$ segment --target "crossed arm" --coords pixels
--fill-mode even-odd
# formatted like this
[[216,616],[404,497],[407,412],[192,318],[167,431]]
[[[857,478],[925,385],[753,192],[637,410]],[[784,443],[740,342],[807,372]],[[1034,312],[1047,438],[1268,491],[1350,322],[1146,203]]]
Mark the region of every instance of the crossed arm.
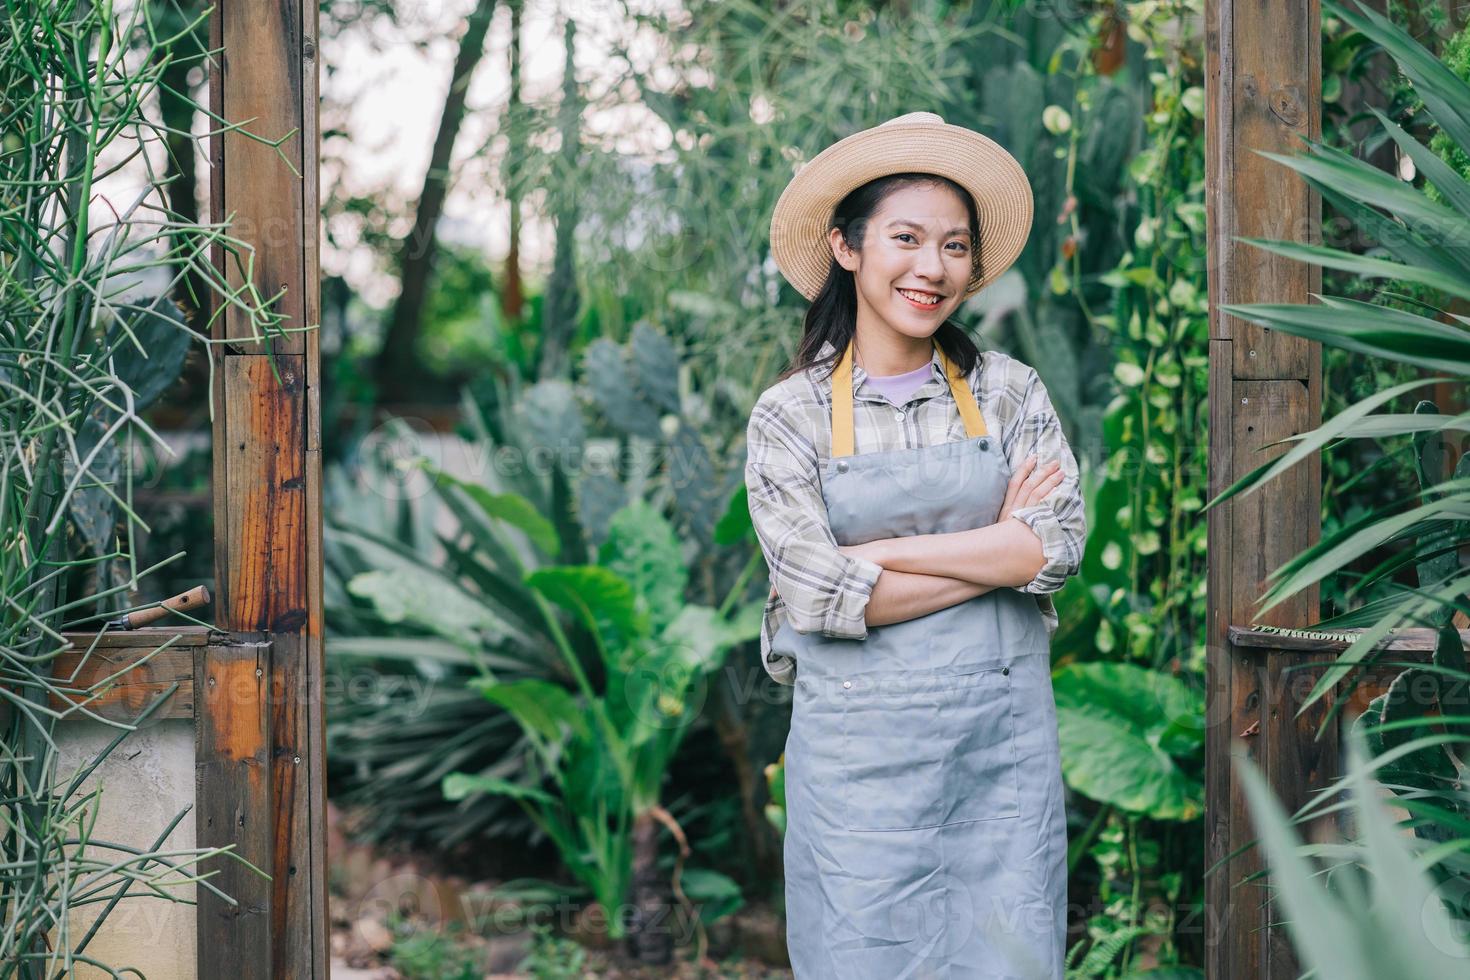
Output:
[[1036,593],[1054,592],[1078,567],[1085,532],[1075,464],[1040,384],[1022,400],[1026,412],[1014,423],[1013,440],[1027,458],[1018,465],[995,524],[953,533],[907,536],[839,547],[829,528],[817,470],[818,453],[809,433],[810,421],[776,397],[761,396],[747,430],[746,484],[753,523],[769,568],[773,598],[779,594],[784,618],[800,633],[817,631],[834,638],[864,639],[868,627],[916,618],[1003,586]]
[[1009,519],[1012,511],[1039,503],[1059,485],[1064,475],[1057,460],[1037,468],[1033,455],[1013,474],[997,522],[984,527],[949,533],[916,535],[882,539],[851,546],[839,546],[838,551],[875,562],[883,569],[873,586],[863,617],[868,626],[884,625],[916,618],[985,593],[997,587],[1019,587],[1033,580],[1046,562],[1040,537],[1022,521]]

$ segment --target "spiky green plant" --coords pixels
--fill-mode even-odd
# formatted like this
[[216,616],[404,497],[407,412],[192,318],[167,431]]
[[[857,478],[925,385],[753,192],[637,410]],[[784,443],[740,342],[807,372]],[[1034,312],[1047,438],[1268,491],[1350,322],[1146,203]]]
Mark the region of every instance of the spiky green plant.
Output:
[[[429,546],[424,509],[411,489],[385,509],[386,497],[339,488],[333,495],[354,502],[331,517],[327,530],[329,622],[378,633],[329,639],[333,656],[397,656],[454,665],[448,677],[467,681],[485,700],[481,720],[483,737],[475,746],[456,738],[435,719],[420,716],[415,725],[443,730],[446,749],[480,766],[445,774],[444,753],[395,760],[387,777],[417,794],[431,772],[443,779],[444,795],[481,831],[510,804],[556,846],[568,868],[611,915],[639,891],[658,890],[655,839],[666,813],[658,803],[667,768],[702,700],[705,680],[732,645],[756,637],[763,600],[743,601],[759,552],[751,554],[718,608],[686,602],[691,570],[683,544],[660,509],[666,505],[693,533],[727,542],[739,532],[709,516],[710,481],[693,480],[679,468],[709,460],[692,429],[687,441],[701,452],[670,452],[668,468],[646,455],[629,466],[623,480],[588,458],[585,411],[570,383],[556,379],[539,382],[514,398],[498,387],[488,405],[465,399],[465,419],[477,449],[492,454],[494,465],[471,477],[457,477],[422,458],[404,461],[405,469],[429,474],[428,498],[451,512],[453,532],[436,537],[442,559]],[[665,439],[664,408],[677,407],[677,361],[651,329],[637,330],[627,347],[599,341],[592,348],[589,376],[598,381],[586,398],[596,410],[610,374],[624,377],[622,414],[602,414],[613,431],[648,444]],[[686,893],[728,890],[724,877],[702,870]],[[384,793],[370,776],[352,793],[366,803]],[[638,919],[611,922],[614,937],[640,935]],[[518,724],[518,739],[491,722]],[[397,529],[392,536],[372,529],[386,524]]]
[[[1336,980],[1374,980],[1389,976],[1406,980],[1430,980],[1463,975],[1470,958],[1470,930],[1465,919],[1466,886],[1463,878],[1441,878],[1430,872],[1442,859],[1409,836],[1399,833],[1376,788],[1375,774],[1399,753],[1371,759],[1361,731],[1350,731],[1345,777],[1303,812],[1290,816],[1275,798],[1264,776],[1244,752],[1236,755],[1254,827],[1263,845],[1274,898],[1271,920],[1285,924],[1304,967],[1314,976]],[[1321,815],[1326,808],[1351,809],[1354,824],[1346,841],[1303,843],[1292,829],[1296,823]]]
[[[1297,713],[1307,710],[1363,664],[1380,659],[1380,642],[1401,626],[1422,626],[1437,630],[1438,646],[1431,663],[1411,668],[1360,720],[1354,732],[1380,753],[1375,765],[1380,780],[1394,788],[1420,834],[1443,843],[1422,861],[1445,887],[1470,888],[1470,866],[1459,856],[1470,842],[1470,800],[1464,781],[1466,752],[1470,747],[1470,712],[1464,696],[1467,675],[1460,635],[1450,624],[1455,610],[1469,611],[1470,574],[1457,553],[1470,539],[1470,463],[1446,477],[1442,446],[1443,434],[1470,430],[1470,414],[1443,415],[1424,403],[1411,414],[1376,411],[1430,384],[1470,381],[1470,319],[1449,309],[1450,298],[1470,299],[1470,184],[1443,158],[1375,108],[1381,126],[1437,194],[1312,139],[1302,155],[1262,154],[1289,167],[1378,244],[1371,254],[1293,242],[1239,239],[1273,253],[1374,279],[1415,283],[1446,301],[1417,312],[1347,297],[1319,296],[1320,303],[1223,305],[1222,311],[1291,334],[1414,367],[1434,376],[1394,385],[1350,406],[1314,430],[1292,437],[1289,451],[1240,478],[1207,506],[1247,493],[1324,448],[1346,439],[1409,439],[1421,492],[1345,524],[1273,571],[1261,613],[1364,557],[1380,558],[1359,582],[1359,589],[1378,584],[1381,596],[1316,625],[1360,628],[1342,654],[1323,672]],[[1389,54],[1415,88],[1440,135],[1462,149],[1470,148],[1470,86],[1387,18],[1373,11],[1328,0],[1325,6]],[[1324,725],[1336,724],[1343,697],[1325,714]],[[1415,587],[1396,580],[1399,572],[1416,572]]]
[[[223,226],[185,223],[168,210],[153,156],[169,134],[152,112],[164,73],[176,59],[203,56],[183,43],[208,13],[169,22],[188,25],[172,34],[158,29],[154,5],[35,0],[0,4],[0,524],[0,778],[0,979],[69,976],[83,962],[118,977],[119,972],[86,952],[110,912],[126,897],[179,898],[164,887],[189,882],[222,894],[190,869],[219,849],[163,850],[163,842],[188,810],[181,811],[147,851],[100,839],[92,831],[102,790],[82,791],[82,783],[127,735],[163,705],[172,687],[128,724],[100,717],[89,705],[103,685],[83,689],[53,671],[56,657],[68,647],[61,633],[117,615],[151,568],[139,569],[132,543],[143,523],[132,505],[133,439],[151,440],[168,450],[140,413],[175,379],[189,338],[209,342],[186,324],[168,297],[187,275],[215,295],[218,309],[236,308],[260,331],[279,332],[282,322],[250,284],[250,250]],[[67,717],[90,717],[118,730],[115,738],[75,774],[57,772],[57,723]],[[233,288],[208,259],[215,246],[240,267],[244,287]],[[105,910],[83,936],[72,934],[69,912],[96,903]],[[64,711],[51,706],[58,697],[80,703]]]

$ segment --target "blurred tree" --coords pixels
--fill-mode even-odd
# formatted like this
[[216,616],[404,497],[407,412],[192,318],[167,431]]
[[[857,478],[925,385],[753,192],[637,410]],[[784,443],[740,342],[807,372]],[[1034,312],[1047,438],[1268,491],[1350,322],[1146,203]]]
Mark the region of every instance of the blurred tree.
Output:
[[471,79],[484,54],[484,44],[496,6],[496,0],[480,0],[468,18],[460,42],[429,163],[418,200],[412,228],[398,246],[398,261],[401,289],[391,311],[386,332],[373,372],[383,400],[405,400],[429,378],[416,351],[436,248],[435,230],[443,209],[450,180],[450,157],[466,115],[466,96]]
[[[555,210],[556,237],[552,271],[542,312],[542,342],[537,376],[542,379],[563,376],[569,369],[569,350],[579,306],[576,275],[575,236],[580,214],[579,195],[575,191],[562,194]],[[560,153],[564,176],[576,173],[580,143],[580,118],[582,107],[574,71],[574,46],[576,27],[574,19],[568,16],[564,23],[564,65],[561,106],[559,111],[561,143]]]
[[[505,265],[503,287],[500,294],[502,318],[507,321],[517,320],[521,315],[524,296],[520,269],[521,205],[521,192],[507,176],[515,169],[520,150],[519,135],[512,130],[509,137],[501,180],[507,195],[509,214],[509,245]],[[511,22],[508,61],[509,87],[507,119],[516,118],[521,106],[521,33],[523,0],[505,0],[511,12]]]

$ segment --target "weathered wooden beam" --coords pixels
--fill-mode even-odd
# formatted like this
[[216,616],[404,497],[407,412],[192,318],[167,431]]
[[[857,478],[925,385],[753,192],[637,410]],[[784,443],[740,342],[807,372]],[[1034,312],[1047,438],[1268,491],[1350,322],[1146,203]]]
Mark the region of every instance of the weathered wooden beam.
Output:
[[[1228,639],[1234,647],[1288,651],[1313,652],[1341,652],[1353,642],[1350,638],[1362,633],[1360,629],[1329,630],[1324,632],[1343,637],[1302,636],[1233,625],[1228,629]],[[1373,648],[1378,651],[1399,652],[1433,652],[1437,641],[1437,631],[1429,628],[1414,627],[1395,630]],[[1459,629],[1463,643],[1470,649],[1470,629]]]
[[[198,696],[195,755],[196,785],[196,839],[199,847],[232,847],[239,856],[269,874],[273,858],[274,811],[270,773],[270,641],[256,641],[211,645],[197,663],[194,686]],[[224,857],[211,859],[211,883],[235,902],[230,904],[203,886],[197,890],[197,938],[198,976],[266,980],[272,977],[272,923],[273,883],[239,861]]]
[[[1301,153],[1300,136],[1320,136],[1320,15],[1317,0],[1265,5],[1206,0],[1206,158],[1207,257],[1210,316],[1210,495],[1218,494],[1246,472],[1287,450],[1267,444],[1316,426],[1320,420],[1320,353],[1318,345],[1224,315],[1221,304],[1261,302],[1308,302],[1310,291],[1320,291],[1320,270],[1235,241],[1236,236],[1315,242],[1320,239],[1320,201],[1292,171],[1253,152]],[[1229,643],[1228,626],[1246,624],[1303,627],[1318,618],[1318,590],[1312,587],[1262,616],[1256,610],[1267,578],[1282,562],[1319,538],[1320,464],[1311,458],[1254,493],[1211,509],[1208,519],[1206,845],[1206,972],[1209,977],[1284,980],[1300,975],[1288,937],[1269,901],[1265,879],[1241,883],[1264,866],[1256,848],[1225,858],[1256,837],[1233,756],[1242,753],[1258,765],[1284,805],[1293,810],[1337,771],[1337,740],[1312,738],[1330,702],[1325,699],[1303,718],[1295,718],[1301,691],[1282,673],[1305,657],[1330,658],[1326,653],[1271,654],[1237,648]]]
[[[303,0],[223,0],[212,19],[213,44],[223,52],[210,84],[215,111],[232,123],[247,120],[250,133],[281,142],[278,149],[235,132],[213,140],[212,219],[234,215],[233,233],[253,248],[253,287],[286,319],[280,326],[291,333],[262,342],[246,340],[253,330],[246,316],[232,309],[216,320],[216,337],[232,340],[212,347],[216,371],[215,406],[216,623],[223,629],[266,631],[271,639],[270,658],[269,761],[274,806],[269,945],[272,975],[283,980],[327,977],[324,718],[320,701],[322,670],[319,342],[319,153],[317,5]],[[243,275],[230,257],[215,252],[234,285]]]
[[[56,658],[55,682],[68,690],[68,698],[52,695],[51,708],[60,711],[71,705],[85,704],[85,710],[112,721],[131,722],[146,706],[177,682],[179,687],[151,717],[155,720],[195,718],[194,682],[196,661],[210,641],[221,636],[206,627],[193,625],[176,628],[150,627],[136,630],[96,633],[66,632],[61,634],[73,647]],[[90,687],[118,674],[96,697],[87,693]],[[86,718],[80,709],[67,717]]]

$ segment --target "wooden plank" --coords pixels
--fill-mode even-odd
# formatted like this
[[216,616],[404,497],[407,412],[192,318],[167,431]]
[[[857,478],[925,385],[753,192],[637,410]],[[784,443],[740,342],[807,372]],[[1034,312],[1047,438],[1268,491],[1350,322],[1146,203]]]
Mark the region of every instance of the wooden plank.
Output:
[[[1260,964],[1252,960],[1253,945],[1230,941],[1234,937],[1255,932],[1263,923],[1250,887],[1236,885],[1262,868],[1254,850],[1225,859],[1243,843],[1239,836],[1245,820],[1233,755],[1248,748],[1239,734],[1259,725],[1261,683],[1255,660],[1241,656],[1225,642],[1225,627],[1231,622],[1229,597],[1233,594],[1234,564],[1227,560],[1235,535],[1235,500],[1213,507],[1207,515],[1207,666],[1205,797],[1205,883],[1206,975],[1212,977],[1257,977]],[[1210,343],[1209,382],[1209,495],[1214,496],[1232,483],[1234,383],[1230,340],[1214,339]]]
[[[275,695],[271,703],[271,773],[274,797],[274,851],[271,860],[275,884],[272,929],[276,941],[273,953],[273,975],[278,978],[312,978],[315,953],[312,942],[314,924],[312,916],[317,888],[325,884],[325,875],[313,875],[312,823],[325,809],[324,803],[313,815],[311,804],[313,788],[307,772],[313,750],[308,723],[314,685],[307,663],[307,640],[304,631],[274,634],[271,655],[272,690]],[[324,852],[318,851],[321,866],[325,865]]]
[[[1298,719],[1294,715],[1310,688],[1310,677],[1283,668],[1323,654],[1297,653],[1291,657],[1232,648],[1231,659],[1249,678],[1249,691],[1235,701],[1241,712],[1230,726],[1267,777],[1282,804],[1292,811],[1305,802],[1310,789],[1324,787],[1336,771],[1336,740],[1313,740],[1331,697]],[[1216,559],[1231,563],[1230,620],[1296,627],[1318,619],[1318,589],[1311,588],[1257,616],[1258,598],[1267,590],[1269,574],[1316,540],[1319,494],[1313,491],[1313,460],[1304,460],[1260,490],[1233,500],[1233,532],[1228,551]],[[1307,386],[1296,380],[1270,381],[1236,379],[1232,383],[1232,480],[1290,449],[1279,442],[1306,429],[1312,417]],[[1298,976],[1287,930],[1267,924],[1281,917],[1272,913],[1264,878],[1245,887],[1258,898],[1252,913],[1260,915],[1262,949],[1239,950],[1234,966],[1255,972],[1235,974],[1286,979]],[[1239,778],[1231,787],[1231,838],[1237,846],[1256,835]]]
[[[1258,599],[1268,588],[1268,576],[1319,538],[1319,493],[1313,494],[1314,459],[1303,460],[1259,490],[1232,500],[1234,528],[1230,551],[1223,556],[1233,564],[1231,603],[1228,624],[1248,623],[1296,628],[1319,618],[1318,588],[1314,587],[1301,592],[1262,615],[1257,613]],[[1254,381],[1235,378],[1232,391],[1232,480],[1285,453],[1290,445],[1265,446],[1307,430],[1312,425],[1306,385],[1296,381]]]
[[311,867],[318,870],[306,883],[309,888],[311,908],[309,946],[313,953],[312,976],[326,980],[330,974],[327,956],[330,909],[328,894],[326,817],[327,813],[325,731],[325,709],[322,693],[322,681],[325,676],[324,640],[321,459],[319,450],[307,449],[307,517],[308,621],[306,631],[304,674],[308,693],[305,722],[307,748],[304,765],[307,787],[305,811]]
[[[272,863],[272,802],[269,763],[270,642],[239,642],[209,646],[199,662],[194,681],[200,706],[196,722],[196,834],[199,847],[234,846],[236,853],[268,873]],[[209,880],[238,904],[232,905],[205,888],[198,889],[197,926],[199,977],[230,977],[234,980],[268,980],[272,975],[272,882],[235,859],[220,857],[202,863],[200,871],[217,871]]]
[[[1259,156],[1258,150],[1292,154],[1302,151],[1299,137],[1320,134],[1320,26],[1317,0],[1282,6],[1207,0],[1205,14],[1207,268],[1210,315],[1210,494],[1216,495],[1253,467],[1286,449],[1261,450],[1267,443],[1315,426],[1320,418],[1320,353],[1317,345],[1221,314],[1224,303],[1309,302],[1309,292],[1320,290],[1320,271],[1235,241],[1236,236],[1311,242],[1320,241],[1320,201],[1289,168]],[[1319,535],[1320,467],[1313,458],[1250,495],[1213,508],[1208,516],[1206,866],[1221,865],[1206,877],[1206,974],[1212,977],[1293,978],[1299,974],[1288,938],[1271,907],[1266,879],[1240,884],[1263,865],[1255,847],[1226,862],[1222,859],[1256,837],[1234,760],[1237,753],[1255,762],[1288,807],[1336,773],[1335,731],[1317,743],[1311,735],[1329,705],[1318,704],[1304,719],[1293,718],[1311,680],[1287,669],[1309,658],[1330,660],[1327,652],[1285,652],[1233,645],[1230,627],[1245,624],[1302,627],[1318,618],[1318,590],[1309,589],[1262,616],[1255,612],[1269,574]]]
[[[150,702],[176,681],[181,685],[174,694],[151,718],[158,720],[194,717],[194,664],[204,647],[224,635],[207,627],[189,624],[173,628],[152,626],[133,630],[111,630],[100,632],[65,631],[61,637],[73,647],[56,658],[56,677],[69,679],[67,686],[79,692],[66,700],[53,695],[49,705],[56,710],[65,710],[67,704],[85,700],[82,690],[140,660],[167,643],[167,647],[115,679],[112,689],[87,704],[87,709],[109,720],[131,722]],[[67,717],[79,719],[87,716],[79,712]]]
[[153,647],[174,636],[180,636],[173,646],[201,647],[225,638],[225,634],[207,627],[194,624],[181,624],[177,627],[159,626],[149,626],[131,630],[110,630],[103,632],[68,631],[61,633],[64,639],[83,649],[94,644],[97,648]]
[[[1320,11],[1316,0],[1284,4],[1237,4],[1230,0],[1212,0],[1207,5],[1207,166],[1215,179],[1207,179],[1207,217],[1216,220],[1217,261],[1211,261],[1210,303],[1304,302],[1321,273],[1298,262],[1231,239],[1235,236],[1320,242],[1320,201],[1292,170],[1254,151],[1296,154],[1303,150],[1298,136],[1320,136]],[[1310,342],[1225,315],[1211,315],[1212,337],[1234,340],[1232,374],[1238,378],[1265,379],[1307,378],[1316,355]]]
[[306,489],[304,467],[304,356],[275,356],[280,381],[273,373],[271,359],[264,356],[240,355],[223,357],[223,441],[216,453],[226,461],[224,485],[216,487],[216,537],[226,558],[216,557],[218,624],[229,629],[295,632],[306,623],[306,587],[304,533]]
[[[222,0],[214,16],[220,26],[222,78],[217,109],[225,119],[241,125],[259,140],[235,130],[224,134],[222,144],[224,175],[217,219],[233,213],[232,235],[253,247],[253,270],[241,270],[241,263],[226,261],[230,285],[238,288],[243,281],[242,271],[249,271],[262,299],[283,291],[273,308],[288,318],[283,326],[298,329],[305,323],[303,245],[303,182],[302,0]],[[241,353],[304,353],[306,340],[299,332],[262,342],[242,341],[233,348]],[[257,332],[243,312],[231,307],[215,325],[215,337],[243,338]],[[279,148],[266,143],[283,140]]]
[[[66,697],[51,694],[49,706],[58,711],[86,703],[67,718],[79,720],[87,717],[83,710],[109,720],[131,723],[140,712],[177,682],[180,686],[150,717],[150,721],[195,718],[194,677],[198,647],[176,643],[154,653],[156,647],[128,646],[80,648],[57,656],[55,683],[68,689]],[[87,692],[93,685],[124,670],[101,694],[94,696]]]
[[[1351,641],[1346,639],[1302,637],[1239,626],[1230,626],[1228,634],[1231,643],[1237,647],[1280,651],[1339,652],[1347,648]],[[1421,627],[1407,627],[1396,630],[1377,645],[1374,650],[1398,652],[1432,652],[1436,644],[1437,632],[1432,629]],[[1360,628],[1325,631],[1349,636],[1361,633]],[[1470,650],[1470,629],[1460,629],[1461,640]]]

